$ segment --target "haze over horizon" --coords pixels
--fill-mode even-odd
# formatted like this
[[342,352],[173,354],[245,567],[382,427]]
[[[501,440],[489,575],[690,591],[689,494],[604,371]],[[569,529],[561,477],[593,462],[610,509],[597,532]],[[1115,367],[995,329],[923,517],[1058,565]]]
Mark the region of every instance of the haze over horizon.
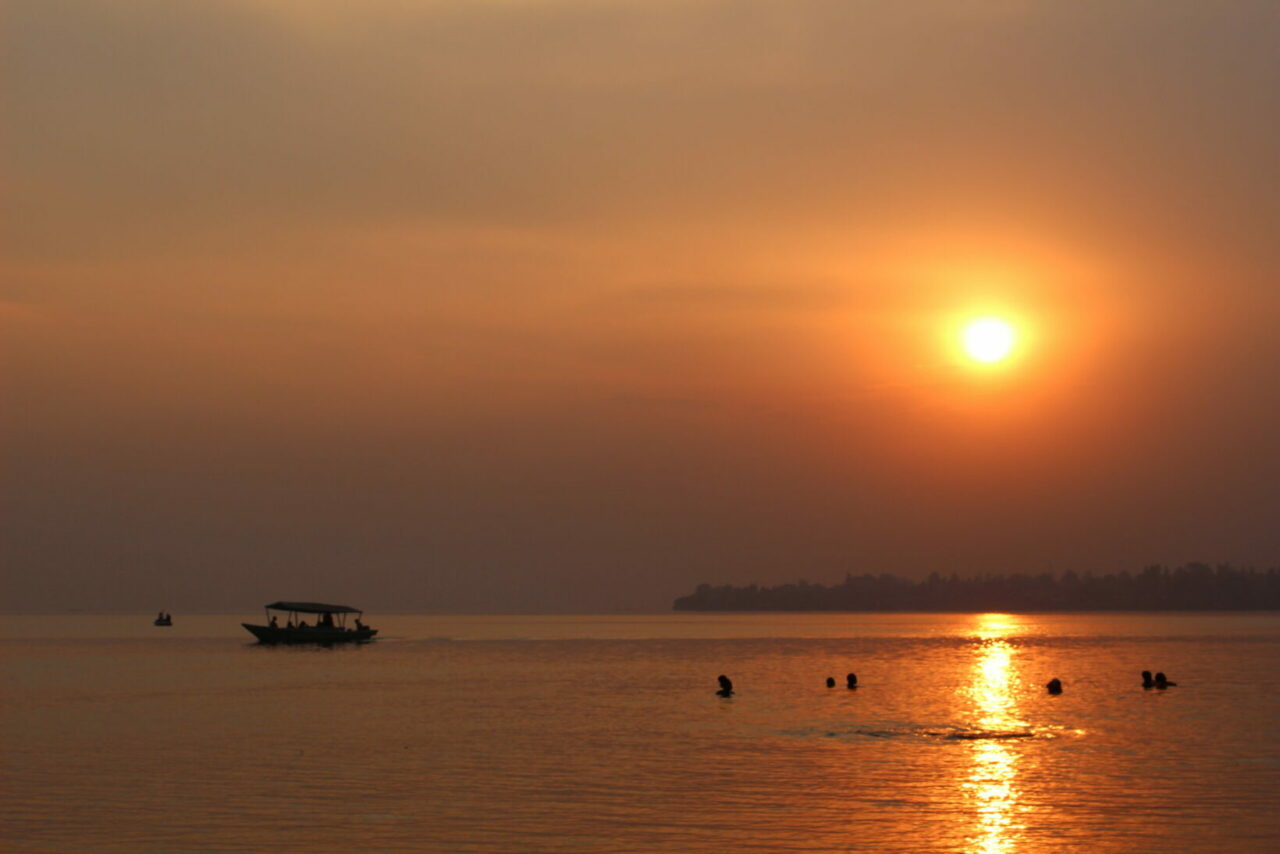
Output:
[[[660,610],[699,583],[833,582],[848,573],[1115,572],[1154,563],[1280,564],[1280,86],[1280,5],[1273,2],[902,2],[634,0],[370,0],[356,7],[336,0],[10,0],[3,11],[0,157],[5,178],[0,324],[4,334],[0,604],[7,610],[253,611],[272,599],[338,600],[372,610],[513,611]],[[988,314],[1008,318],[1019,336],[1012,357],[988,367],[956,354],[958,324]]]

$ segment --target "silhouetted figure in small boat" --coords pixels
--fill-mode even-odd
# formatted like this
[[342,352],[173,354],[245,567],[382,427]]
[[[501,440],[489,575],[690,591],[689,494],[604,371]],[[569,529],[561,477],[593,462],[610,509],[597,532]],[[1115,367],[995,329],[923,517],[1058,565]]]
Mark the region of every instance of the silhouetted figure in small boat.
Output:
[[1178,685],[1176,683],[1168,680],[1166,676],[1163,672],[1156,672],[1154,683],[1156,688],[1161,690]]
[[1054,695],[1062,694],[1062,684],[1059,678],[1054,678],[1049,681],[1046,686],[1048,693]]
[[826,686],[829,688],[833,688],[836,683],[834,677],[826,677]]
[[276,615],[271,615],[269,623],[270,628],[278,628],[278,620]]
[[1145,689],[1152,689],[1156,684],[1152,676],[1152,672],[1148,670],[1144,670],[1142,673],[1142,687]]
[[726,675],[720,675],[718,678],[718,682],[720,686],[720,690],[716,692],[718,696],[728,697],[733,695],[733,683]]
[[857,676],[853,673],[848,673],[846,679],[846,683],[848,689],[852,690],[857,688]]

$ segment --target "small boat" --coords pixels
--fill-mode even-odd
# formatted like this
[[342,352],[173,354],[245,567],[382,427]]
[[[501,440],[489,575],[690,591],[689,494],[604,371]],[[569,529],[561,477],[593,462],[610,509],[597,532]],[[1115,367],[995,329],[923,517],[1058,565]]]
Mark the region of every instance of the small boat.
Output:
[[166,612],[160,612],[156,618],[152,621],[154,626],[172,626],[172,615]]
[[[346,606],[309,602],[278,601],[265,606],[267,625],[241,624],[263,644],[323,644],[369,642],[377,635],[377,630],[364,625],[360,618],[364,611]],[[354,614],[352,627],[346,626],[347,616]],[[288,614],[284,624],[280,625],[280,615],[271,613]],[[314,623],[308,623],[306,615],[315,615]]]

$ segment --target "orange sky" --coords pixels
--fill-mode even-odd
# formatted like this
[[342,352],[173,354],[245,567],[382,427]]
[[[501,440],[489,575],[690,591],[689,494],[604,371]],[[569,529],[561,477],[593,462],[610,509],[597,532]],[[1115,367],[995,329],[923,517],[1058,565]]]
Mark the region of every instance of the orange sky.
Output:
[[[1280,334],[1280,157],[1280,7],[1271,2],[698,2],[576,0],[135,2],[8,2],[3,20],[3,395],[3,599],[18,611],[80,607],[239,611],[279,597],[349,599],[362,606],[473,610],[661,608],[696,584],[831,580],[852,572],[1118,571],[1156,562],[1280,563]],[[1011,362],[983,371],[956,358],[953,333],[961,317],[996,313],[1016,321],[1022,344]]]

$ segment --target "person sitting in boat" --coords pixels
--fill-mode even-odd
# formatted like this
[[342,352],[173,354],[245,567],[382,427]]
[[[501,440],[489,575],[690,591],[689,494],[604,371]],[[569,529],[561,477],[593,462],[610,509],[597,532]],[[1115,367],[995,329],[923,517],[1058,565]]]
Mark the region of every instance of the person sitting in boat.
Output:
[[274,629],[278,627],[278,619],[276,615],[272,615],[270,619],[269,626]]
[[333,628],[333,619],[332,614],[327,612],[322,614],[321,619],[318,624],[318,627],[327,628]]
[[298,628],[301,629],[305,629],[310,628],[305,619],[299,621]]
[[355,617],[355,626],[357,630],[362,631],[368,628],[363,623],[359,617]]

